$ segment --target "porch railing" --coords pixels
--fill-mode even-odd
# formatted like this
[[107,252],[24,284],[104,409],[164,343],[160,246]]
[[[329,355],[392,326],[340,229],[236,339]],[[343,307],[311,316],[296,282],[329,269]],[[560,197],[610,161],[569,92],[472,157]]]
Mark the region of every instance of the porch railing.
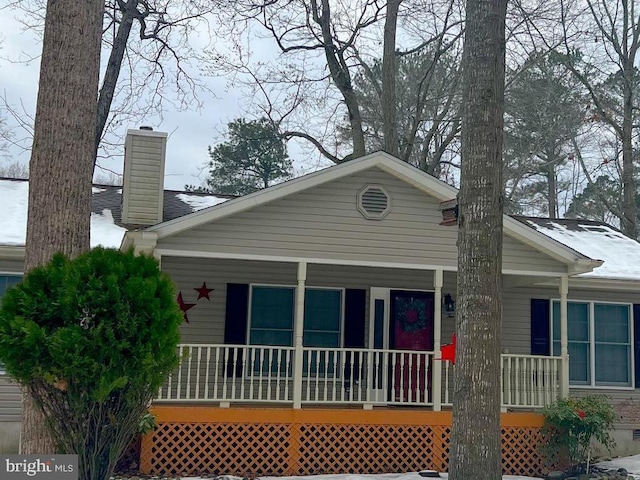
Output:
[[[434,352],[424,352],[395,350],[303,347],[301,371],[302,381],[298,388],[302,404],[349,404],[434,406],[434,396],[439,395],[442,406],[452,405],[454,366],[443,361],[441,382],[433,382]],[[262,402],[292,404],[294,400],[294,347],[231,345],[185,344],[179,346],[180,364],[160,390],[156,402],[226,402],[247,403]],[[560,358],[524,355],[504,354],[502,358],[502,403],[505,408],[538,408],[550,403],[560,395]]]

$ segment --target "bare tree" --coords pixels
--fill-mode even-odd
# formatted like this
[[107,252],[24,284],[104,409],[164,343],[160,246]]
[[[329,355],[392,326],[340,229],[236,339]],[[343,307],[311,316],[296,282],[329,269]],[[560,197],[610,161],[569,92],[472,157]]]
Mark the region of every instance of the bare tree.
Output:
[[463,56],[462,128],[461,133],[462,157],[461,182],[459,197],[457,294],[459,307],[456,313],[456,331],[458,335],[454,384],[453,420],[449,468],[450,480],[494,480],[501,477],[500,390],[500,335],[502,315],[502,281],[503,200],[502,152],[504,101],[506,0],[467,0],[466,27]]
[[533,52],[522,65],[509,70],[510,81],[506,92],[505,159],[506,194],[511,213],[521,213],[523,204],[539,205],[534,213],[556,218],[561,214],[559,201],[560,193],[568,188],[575,179],[563,174],[567,162],[574,158],[576,140],[586,124],[585,98],[582,86],[565,67],[560,59],[551,52]]
[[[103,33],[102,38],[103,50],[108,57],[100,86],[94,149],[102,155],[109,155],[113,147],[121,150],[120,132],[123,123],[142,121],[152,115],[161,115],[168,100],[173,108],[193,108],[200,105],[199,93],[206,88],[198,78],[196,63],[200,50],[209,44],[208,39],[201,45],[193,45],[191,35],[201,26],[200,33],[209,31],[208,16],[217,6],[217,0],[182,0],[178,2],[167,0],[104,0]],[[26,13],[24,22],[27,27],[39,32],[42,27],[44,4],[43,0],[20,0],[12,5]],[[201,35],[192,35],[198,39]]]
[[[26,272],[49,261],[55,253],[61,252],[69,256],[75,256],[90,249],[89,237],[91,206],[91,180],[95,155],[95,129],[97,114],[97,90],[99,78],[101,33],[103,10],[102,0],[49,0],[46,11],[33,142],[30,164],[31,179],[29,192],[25,263]],[[51,453],[55,445],[47,431],[41,415],[34,405],[31,394],[27,390],[24,395],[22,423],[21,450],[24,454]]]
[[[584,11],[568,1],[563,1],[563,13],[561,17],[565,42],[557,50],[564,55],[566,65],[587,90],[590,98],[593,113],[601,121],[610,126],[622,145],[622,171],[621,180],[623,191],[621,230],[633,238],[638,238],[638,230],[637,207],[635,201],[636,190],[633,161],[634,111],[639,77],[639,73],[635,66],[640,46],[640,12],[637,0],[586,0]],[[607,101],[613,88],[619,91],[620,103],[614,105]],[[605,81],[613,75],[617,76],[619,81],[613,84]]]
[[15,179],[27,179],[29,176],[29,170],[27,165],[17,161],[5,163],[0,163],[0,177]]
[[[230,72],[248,77],[254,96],[259,95],[265,100],[260,106],[263,114],[279,125],[286,138],[297,138],[309,142],[326,158],[336,163],[363,155],[368,151],[367,134],[361,101],[354,83],[355,75],[371,76],[371,71],[377,61],[381,73],[371,80],[375,85],[377,102],[382,118],[380,137],[384,150],[407,159],[418,142],[414,135],[424,122],[424,117],[417,115],[409,131],[400,132],[397,109],[397,66],[400,58],[430,48],[433,54],[434,65],[426,66],[416,90],[419,96],[429,90],[428,85],[436,63],[460,38],[461,24],[457,0],[431,0],[424,2],[409,0],[345,2],[336,0],[292,0],[270,1],[244,0],[233,4],[240,7],[231,24],[238,37],[235,60],[223,55],[215,56],[216,64]],[[262,57],[258,62],[251,63],[251,51],[243,43],[247,29],[256,24],[261,26],[263,34],[272,40],[278,51],[278,64],[269,69]],[[409,138],[402,149],[399,138],[403,136]],[[418,112],[423,109],[418,98],[415,105]],[[397,42],[399,28],[403,42]]]

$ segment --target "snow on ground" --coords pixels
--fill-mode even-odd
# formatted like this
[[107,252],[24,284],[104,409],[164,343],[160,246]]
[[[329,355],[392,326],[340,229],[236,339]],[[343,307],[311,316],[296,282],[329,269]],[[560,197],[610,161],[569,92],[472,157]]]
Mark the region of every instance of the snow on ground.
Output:
[[[259,480],[426,480],[417,473],[405,473],[403,474],[370,474],[366,475],[352,474],[321,475],[311,476],[268,477],[259,477]],[[504,475],[502,480],[539,480],[541,479],[531,477]],[[218,477],[218,480],[243,480],[241,477],[227,476]],[[182,480],[211,480],[210,478],[194,477],[183,477]],[[439,475],[445,479],[449,477],[445,472]]]
[[624,457],[618,458],[608,461],[598,463],[598,466],[605,469],[615,469],[622,468],[626,469],[629,474],[633,474],[635,478],[640,479],[640,455],[633,455],[635,456]]
[[[303,476],[275,477],[259,477],[259,480],[426,480],[417,473],[397,473],[395,474],[372,474],[368,475],[350,474]],[[640,480],[640,454],[635,456],[623,457],[604,462],[597,463],[597,466],[606,469],[615,470],[619,468],[625,468],[629,474]],[[505,475],[502,480],[543,480],[536,477],[532,477]],[[243,480],[242,478],[228,475],[218,477],[218,480]],[[183,477],[182,480],[211,480],[210,478],[196,477]],[[449,476],[445,473],[441,473],[440,477],[445,479]]]

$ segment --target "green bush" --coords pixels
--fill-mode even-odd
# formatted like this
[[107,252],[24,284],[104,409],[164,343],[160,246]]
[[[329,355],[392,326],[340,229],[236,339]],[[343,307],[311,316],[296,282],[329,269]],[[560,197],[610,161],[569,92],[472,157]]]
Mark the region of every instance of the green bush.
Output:
[[541,449],[548,463],[560,468],[565,468],[583,463],[589,459],[591,442],[594,440],[600,443],[609,450],[616,445],[611,435],[615,418],[615,412],[606,396],[587,396],[580,398],[559,399],[544,410],[545,421],[542,430],[544,441]]
[[0,307],[0,359],[10,374],[26,387],[44,413],[60,453],[78,453],[81,479],[92,480],[108,479],[118,459],[141,427],[150,423],[145,417],[151,401],[166,377],[178,364],[176,349],[182,315],[176,303],[173,286],[168,276],[160,271],[154,258],[105,249],[95,249],[71,261],[59,254],[46,266],[35,269],[25,276],[24,281],[7,292]]

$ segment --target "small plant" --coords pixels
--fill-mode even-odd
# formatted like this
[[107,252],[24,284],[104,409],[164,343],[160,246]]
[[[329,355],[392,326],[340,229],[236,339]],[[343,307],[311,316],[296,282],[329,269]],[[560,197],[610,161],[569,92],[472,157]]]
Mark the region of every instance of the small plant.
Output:
[[544,410],[545,420],[542,432],[544,439],[541,451],[548,463],[560,468],[566,468],[580,464],[589,462],[592,441],[597,441],[610,451],[615,445],[611,432],[615,418],[615,412],[605,396],[588,396],[580,398],[559,399]]

